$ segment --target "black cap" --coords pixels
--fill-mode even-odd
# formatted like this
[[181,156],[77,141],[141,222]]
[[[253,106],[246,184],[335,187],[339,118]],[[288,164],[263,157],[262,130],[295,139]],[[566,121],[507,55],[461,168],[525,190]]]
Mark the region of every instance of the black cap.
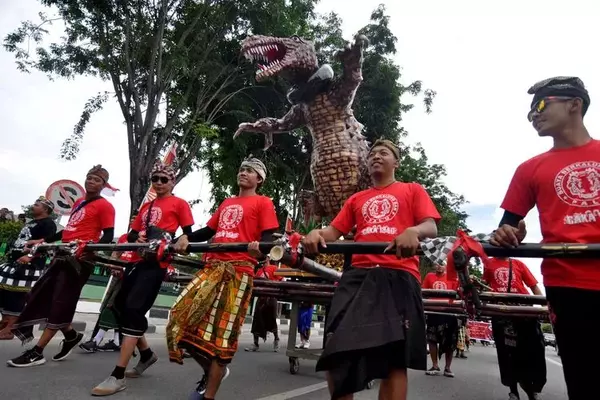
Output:
[[583,101],[583,115],[585,115],[590,104],[590,98],[584,84],[580,78],[576,77],[571,77],[561,76],[546,79],[537,83],[530,88],[529,87],[528,94],[534,95],[531,105],[532,109],[536,103],[542,99],[549,96],[560,96],[577,98],[581,98]]

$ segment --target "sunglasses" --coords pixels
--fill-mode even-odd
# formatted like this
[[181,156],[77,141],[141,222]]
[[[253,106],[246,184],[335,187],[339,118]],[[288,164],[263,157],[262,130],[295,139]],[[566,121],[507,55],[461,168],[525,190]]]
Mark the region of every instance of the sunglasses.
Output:
[[168,183],[170,179],[164,176],[152,176],[151,181],[154,183],[156,183],[160,181],[163,185],[164,184]]
[[540,114],[546,109],[547,105],[553,102],[565,101],[573,99],[573,97],[557,96],[549,96],[539,100],[531,109],[528,114],[528,121],[532,123],[534,114]]

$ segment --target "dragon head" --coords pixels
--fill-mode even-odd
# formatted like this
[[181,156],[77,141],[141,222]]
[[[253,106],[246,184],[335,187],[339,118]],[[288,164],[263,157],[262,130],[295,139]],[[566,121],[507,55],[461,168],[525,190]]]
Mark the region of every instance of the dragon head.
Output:
[[257,61],[258,65],[258,69],[256,73],[256,79],[258,82],[263,81],[274,75],[279,75],[291,81],[304,80],[308,79],[318,68],[318,64],[316,52],[312,42],[306,41],[296,36],[289,38],[283,38],[258,35],[247,37],[243,42],[241,52],[249,61]]

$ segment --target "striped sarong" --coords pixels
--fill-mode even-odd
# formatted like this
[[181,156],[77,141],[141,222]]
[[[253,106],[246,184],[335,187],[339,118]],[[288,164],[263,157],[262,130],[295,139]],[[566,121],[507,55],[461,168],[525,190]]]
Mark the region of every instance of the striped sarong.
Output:
[[183,365],[183,351],[180,347],[181,344],[192,347],[203,356],[210,360],[216,360],[223,364],[230,363],[238,348],[238,338],[241,331],[252,294],[253,277],[246,273],[234,270],[236,265],[245,266],[252,265],[248,263],[234,263],[218,261],[213,261],[206,265],[203,270],[199,271],[194,278],[181,293],[171,310],[166,331],[168,352],[170,361]]

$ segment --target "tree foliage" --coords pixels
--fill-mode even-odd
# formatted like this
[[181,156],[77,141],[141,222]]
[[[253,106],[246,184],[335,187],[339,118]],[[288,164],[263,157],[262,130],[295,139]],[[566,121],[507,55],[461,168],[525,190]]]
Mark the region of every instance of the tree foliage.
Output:
[[11,243],[16,240],[20,232],[23,227],[23,221],[0,221],[0,243]]
[[[183,0],[80,0],[40,0],[42,5],[58,10],[58,16],[50,18],[44,13],[39,14],[39,22],[26,21],[5,37],[4,46],[7,51],[14,53],[18,69],[25,72],[35,69],[47,73],[49,77],[73,78],[79,75],[95,76],[111,82],[114,93],[101,92],[90,97],[71,135],[63,144],[61,156],[68,160],[76,157],[87,125],[93,113],[99,110],[112,96],[116,99],[123,115],[128,142],[130,165],[130,195],[133,209],[138,208],[149,185],[149,173],[155,161],[170,143],[179,142],[180,180],[195,167],[200,148],[226,126],[219,118],[236,113],[235,107],[224,110],[225,106],[244,89],[246,78],[238,64],[239,41],[250,32],[257,32],[277,26],[286,31],[298,31],[310,18],[315,0],[239,1],[235,0],[205,1]],[[65,35],[57,42],[46,45],[43,41],[48,32],[47,26],[58,20],[65,24]]]

